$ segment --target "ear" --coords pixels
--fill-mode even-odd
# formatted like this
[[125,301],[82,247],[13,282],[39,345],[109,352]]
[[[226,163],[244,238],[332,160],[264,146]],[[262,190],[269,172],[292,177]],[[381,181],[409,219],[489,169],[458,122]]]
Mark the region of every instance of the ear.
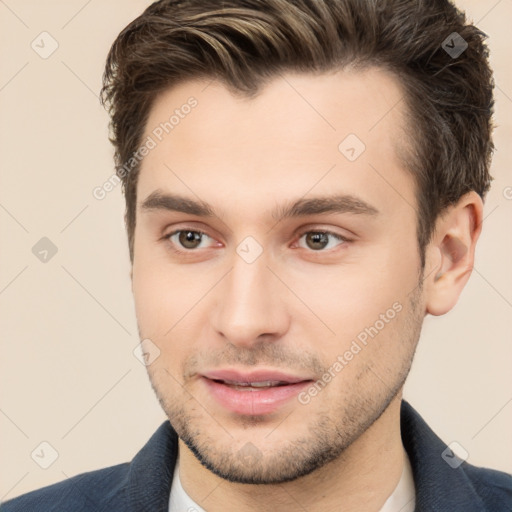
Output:
[[426,269],[431,269],[424,282],[426,312],[436,316],[445,314],[454,307],[472,272],[476,244],[482,229],[483,213],[483,201],[476,192],[472,191],[460,198],[456,205],[449,206],[438,218],[431,241],[426,249]]

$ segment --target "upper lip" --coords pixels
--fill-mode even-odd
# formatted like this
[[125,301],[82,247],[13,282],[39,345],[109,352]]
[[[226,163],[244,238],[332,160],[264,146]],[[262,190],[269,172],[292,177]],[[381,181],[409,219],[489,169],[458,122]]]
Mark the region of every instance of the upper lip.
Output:
[[311,378],[294,375],[275,370],[256,370],[249,372],[244,372],[233,369],[222,369],[220,370],[216,370],[208,371],[202,374],[205,377],[212,380],[219,380],[243,383],[274,381],[286,382],[291,384],[311,380]]

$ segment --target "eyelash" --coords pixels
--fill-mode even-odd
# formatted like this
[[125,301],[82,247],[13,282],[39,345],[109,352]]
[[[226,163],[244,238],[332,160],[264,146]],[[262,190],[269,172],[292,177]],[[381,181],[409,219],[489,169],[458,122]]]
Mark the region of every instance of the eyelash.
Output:
[[[171,237],[177,234],[184,232],[191,232],[195,233],[211,238],[207,233],[198,229],[189,229],[183,228],[174,231],[164,236],[163,239],[167,240],[171,246],[171,249],[175,252],[179,254],[193,253],[200,249],[177,249],[175,244],[171,241]],[[350,242],[351,240],[339,234],[332,231],[326,230],[308,230],[301,233],[298,239],[299,240],[305,235],[313,233],[316,234],[325,234],[333,237],[343,243],[338,245],[343,245],[347,242]],[[315,253],[330,252],[332,250],[327,250],[321,249],[316,251],[311,249],[310,252]]]

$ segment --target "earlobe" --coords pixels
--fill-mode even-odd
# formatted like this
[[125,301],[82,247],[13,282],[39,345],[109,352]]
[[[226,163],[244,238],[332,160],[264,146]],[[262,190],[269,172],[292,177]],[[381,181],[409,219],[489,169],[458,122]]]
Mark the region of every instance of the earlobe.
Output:
[[425,279],[426,301],[427,313],[437,316],[445,314],[454,307],[472,272],[476,244],[480,234],[483,214],[483,203],[479,195],[475,192],[469,192],[460,199],[456,205],[449,207],[445,213],[437,219],[435,231],[426,253],[429,266],[425,266],[432,269]]

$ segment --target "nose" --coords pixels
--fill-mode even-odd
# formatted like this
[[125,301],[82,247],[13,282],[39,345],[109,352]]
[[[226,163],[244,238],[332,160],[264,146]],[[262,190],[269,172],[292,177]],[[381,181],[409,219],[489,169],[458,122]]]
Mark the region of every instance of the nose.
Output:
[[263,341],[270,342],[279,339],[288,330],[290,321],[289,314],[284,299],[285,287],[267,266],[267,260],[263,254],[255,261],[248,263],[236,253],[233,257],[233,265],[231,270],[217,287],[216,305],[212,315],[213,328],[227,341],[236,346],[248,348]]

